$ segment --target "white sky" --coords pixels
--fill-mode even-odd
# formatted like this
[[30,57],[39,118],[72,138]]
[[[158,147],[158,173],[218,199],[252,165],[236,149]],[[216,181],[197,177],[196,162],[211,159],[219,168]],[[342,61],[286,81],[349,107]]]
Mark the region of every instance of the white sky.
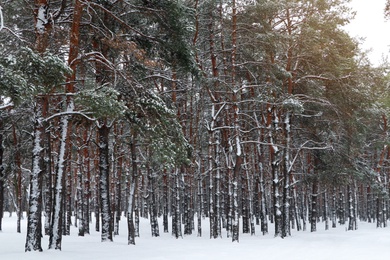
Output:
[[356,37],[356,36],[366,38],[362,46],[361,46],[363,50],[371,49],[372,50],[369,56],[371,61],[375,65],[381,64],[382,57],[390,57],[390,21],[386,21],[384,18],[384,9],[386,0],[351,0],[350,6],[357,12],[354,20],[345,29],[349,31],[351,36]]

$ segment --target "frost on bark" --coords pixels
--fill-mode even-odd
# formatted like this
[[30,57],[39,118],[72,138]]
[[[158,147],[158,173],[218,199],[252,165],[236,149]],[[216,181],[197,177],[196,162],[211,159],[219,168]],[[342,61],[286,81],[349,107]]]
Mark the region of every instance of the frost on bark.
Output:
[[[84,180],[83,176],[85,173],[83,166],[81,162],[82,160],[82,156],[80,156],[80,151],[78,155],[77,169],[76,173],[77,177],[77,187],[76,191],[78,210],[77,214],[78,222],[78,236],[84,236],[85,232],[85,216],[84,205],[83,186]],[[77,223],[77,221],[74,222]]]
[[200,237],[202,236],[202,215],[204,211],[203,206],[203,194],[202,175],[202,169],[200,165],[200,163],[198,167],[197,182],[197,226],[197,236]]
[[288,110],[285,114],[284,127],[285,140],[284,155],[283,179],[283,204],[282,227],[282,237],[285,237],[291,235],[290,224],[290,173],[291,175],[290,166],[290,145],[291,139],[290,130],[291,126],[290,124],[291,114]]
[[32,170],[30,176],[30,190],[28,211],[27,220],[27,234],[26,238],[25,251],[42,251],[41,242],[42,233],[41,220],[41,207],[42,203],[41,192],[41,178],[43,170],[43,158],[42,154],[43,148],[42,142],[44,133],[43,118],[42,110],[43,112],[42,103],[38,98],[35,107],[34,124],[33,147]]
[[[49,249],[56,249],[61,250],[63,220],[63,200],[64,196],[63,192],[65,176],[66,156],[66,146],[68,134],[68,116],[64,116],[61,120],[61,138],[59,150],[57,167],[56,168],[54,188],[54,197],[52,213],[51,228],[51,232],[49,240]],[[73,102],[68,109],[68,111],[73,111]]]
[[106,122],[102,122],[98,128],[99,136],[99,161],[100,183],[100,199],[101,221],[101,242],[109,241],[113,241],[112,232],[112,227],[111,223],[112,219],[111,210],[110,198],[109,185],[109,135],[110,129]]
[[[0,232],[2,229],[2,220],[3,216],[4,194],[4,172],[2,163],[3,161],[3,134],[2,132],[4,127],[3,126],[3,120],[0,114]],[[1,8],[0,10],[1,12]],[[0,100],[1,102],[1,98]]]
[[135,144],[136,139],[134,134],[133,132],[132,142],[131,140],[130,147],[131,157],[132,173],[130,183],[128,198],[127,220],[128,226],[128,244],[131,245],[129,244],[135,245],[135,241],[136,231],[134,223],[133,215],[135,207],[135,197],[137,188],[138,178],[138,169],[136,151],[136,142]]
[[149,165],[147,167],[148,175],[150,186],[150,191],[153,191],[149,194],[150,204],[149,209],[151,229],[151,233],[153,237],[159,237],[159,231],[158,216],[157,195],[155,191],[155,190],[157,190],[156,184],[155,175],[156,174],[152,173],[152,170]]
[[316,176],[314,176],[312,187],[311,202],[311,216],[310,220],[311,228],[311,232],[316,232],[317,230],[316,226],[317,222],[318,214],[317,204],[319,192],[318,181],[318,177]]
[[[279,130],[280,132],[279,122],[279,118],[276,111],[276,108],[269,108],[269,117],[272,118],[273,123],[272,124],[272,130],[269,134],[269,141],[271,145],[270,154],[271,152],[271,160],[272,182],[273,204],[273,211],[275,226],[275,237],[281,236],[282,232],[282,213],[280,203],[280,197],[281,197],[279,192],[280,188],[280,160],[281,162],[280,156],[281,152],[277,144],[278,139],[277,138]],[[271,123],[269,120],[268,124],[270,125]]]
[[176,238],[182,237],[181,223],[181,219],[182,217],[180,208],[181,194],[181,183],[180,179],[181,175],[182,175],[180,170],[176,168],[174,176],[174,184],[172,200],[172,235]]
[[[45,171],[45,175],[43,176],[45,185],[44,194],[45,200],[45,210],[44,208],[45,220],[44,227],[45,231],[45,235],[50,235],[51,231],[50,230],[50,226],[52,213],[53,201],[53,178],[51,152],[51,134],[52,134],[50,130],[46,130],[45,135],[45,140],[44,155]],[[48,103],[48,97],[45,97],[45,113],[47,114],[49,106]]]
[[169,231],[168,212],[169,211],[168,206],[169,187],[168,184],[168,174],[166,169],[164,169],[163,180],[163,221],[163,227],[164,233],[168,233]]

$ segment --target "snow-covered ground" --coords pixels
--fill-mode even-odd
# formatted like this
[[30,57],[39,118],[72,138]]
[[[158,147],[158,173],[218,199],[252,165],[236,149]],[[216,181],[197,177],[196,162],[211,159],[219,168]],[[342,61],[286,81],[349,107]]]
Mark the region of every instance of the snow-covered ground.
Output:
[[[297,259],[302,260],[311,259],[322,260],[361,260],[373,260],[390,259],[390,227],[377,229],[375,223],[359,223],[359,229],[355,231],[346,231],[346,226],[339,226],[335,229],[325,231],[322,223],[318,223],[318,231],[313,234],[309,231],[301,232],[293,231],[292,236],[284,239],[273,237],[272,232],[264,237],[259,230],[255,236],[240,234],[240,243],[233,243],[226,237],[219,239],[209,239],[208,224],[205,219],[202,224],[204,237],[197,237],[196,232],[190,236],[185,236],[181,239],[175,239],[169,234],[160,233],[160,237],[151,237],[149,221],[141,218],[141,237],[136,238],[136,246],[127,245],[127,230],[125,217],[121,220],[120,235],[115,237],[113,242],[100,243],[100,234],[94,231],[84,237],[78,237],[76,228],[72,227],[71,236],[63,236],[62,251],[52,250],[47,250],[48,240],[46,236],[42,239],[43,252],[24,252],[24,248],[26,232],[26,221],[23,222],[23,232],[20,234],[16,232],[16,217],[5,214],[3,221],[3,230],[0,234],[0,258],[9,260],[18,259],[27,260],[31,259],[48,260],[88,260],[112,259],[155,260],[228,260],[232,259],[239,260],[265,259],[270,260],[288,259],[293,260]],[[91,230],[95,226],[91,225]]]

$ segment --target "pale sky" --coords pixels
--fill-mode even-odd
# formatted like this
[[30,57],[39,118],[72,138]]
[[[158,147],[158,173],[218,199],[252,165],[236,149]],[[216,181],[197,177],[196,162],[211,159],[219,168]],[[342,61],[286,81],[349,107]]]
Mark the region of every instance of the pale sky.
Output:
[[366,38],[362,46],[361,46],[363,50],[372,49],[372,50],[369,56],[371,61],[375,66],[382,62],[382,56],[388,56],[390,59],[390,21],[386,21],[384,18],[384,9],[386,0],[351,0],[350,6],[357,12],[354,20],[345,28],[349,32],[351,36],[355,37],[357,36]]

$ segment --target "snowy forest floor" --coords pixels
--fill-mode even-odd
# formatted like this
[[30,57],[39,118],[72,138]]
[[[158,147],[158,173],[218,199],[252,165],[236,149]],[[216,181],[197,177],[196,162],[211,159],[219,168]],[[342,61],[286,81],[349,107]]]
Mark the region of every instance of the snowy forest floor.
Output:
[[0,259],[17,259],[62,260],[90,259],[97,260],[103,259],[164,260],[206,260],[210,259],[237,260],[265,259],[270,260],[283,259],[296,260],[314,259],[318,260],[327,259],[335,260],[340,259],[350,260],[371,259],[376,260],[389,259],[390,253],[390,228],[377,228],[375,223],[360,222],[357,231],[346,231],[346,226],[341,226],[325,231],[323,223],[318,223],[317,232],[291,230],[293,235],[284,239],[273,237],[271,225],[270,234],[263,236],[260,231],[260,227],[256,226],[258,232],[255,236],[240,233],[240,243],[232,243],[230,239],[225,236],[220,239],[210,239],[208,229],[208,219],[204,219],[202,223],[203,231],[203,237],[197,237],[196,230],[192,236],[185,236],[181,239],[176,239],[169,233],[162,233],[162,220],[160,220],[160,237],[151,237],[149,219],[140,219],[140,237],[136,238],[136,246],[127,245],[127,227],[125,217],[122,218],[119,235],[114,237],[114,242],[100,242],[100,233],[94,231],[91,224],[91,234],[84,237],[77,236],[77,228],[71,226],[71,236],[63,236],[62,251],[47,250],[48,242],[48,237],[44,235],[42,242],[43,252],[24,252],[24,247],[26,236],[26,217],[23,221],[21,234],[16,232],[16,213],[9,217],[7,212],[3,219],[3,229],[0,233]]

